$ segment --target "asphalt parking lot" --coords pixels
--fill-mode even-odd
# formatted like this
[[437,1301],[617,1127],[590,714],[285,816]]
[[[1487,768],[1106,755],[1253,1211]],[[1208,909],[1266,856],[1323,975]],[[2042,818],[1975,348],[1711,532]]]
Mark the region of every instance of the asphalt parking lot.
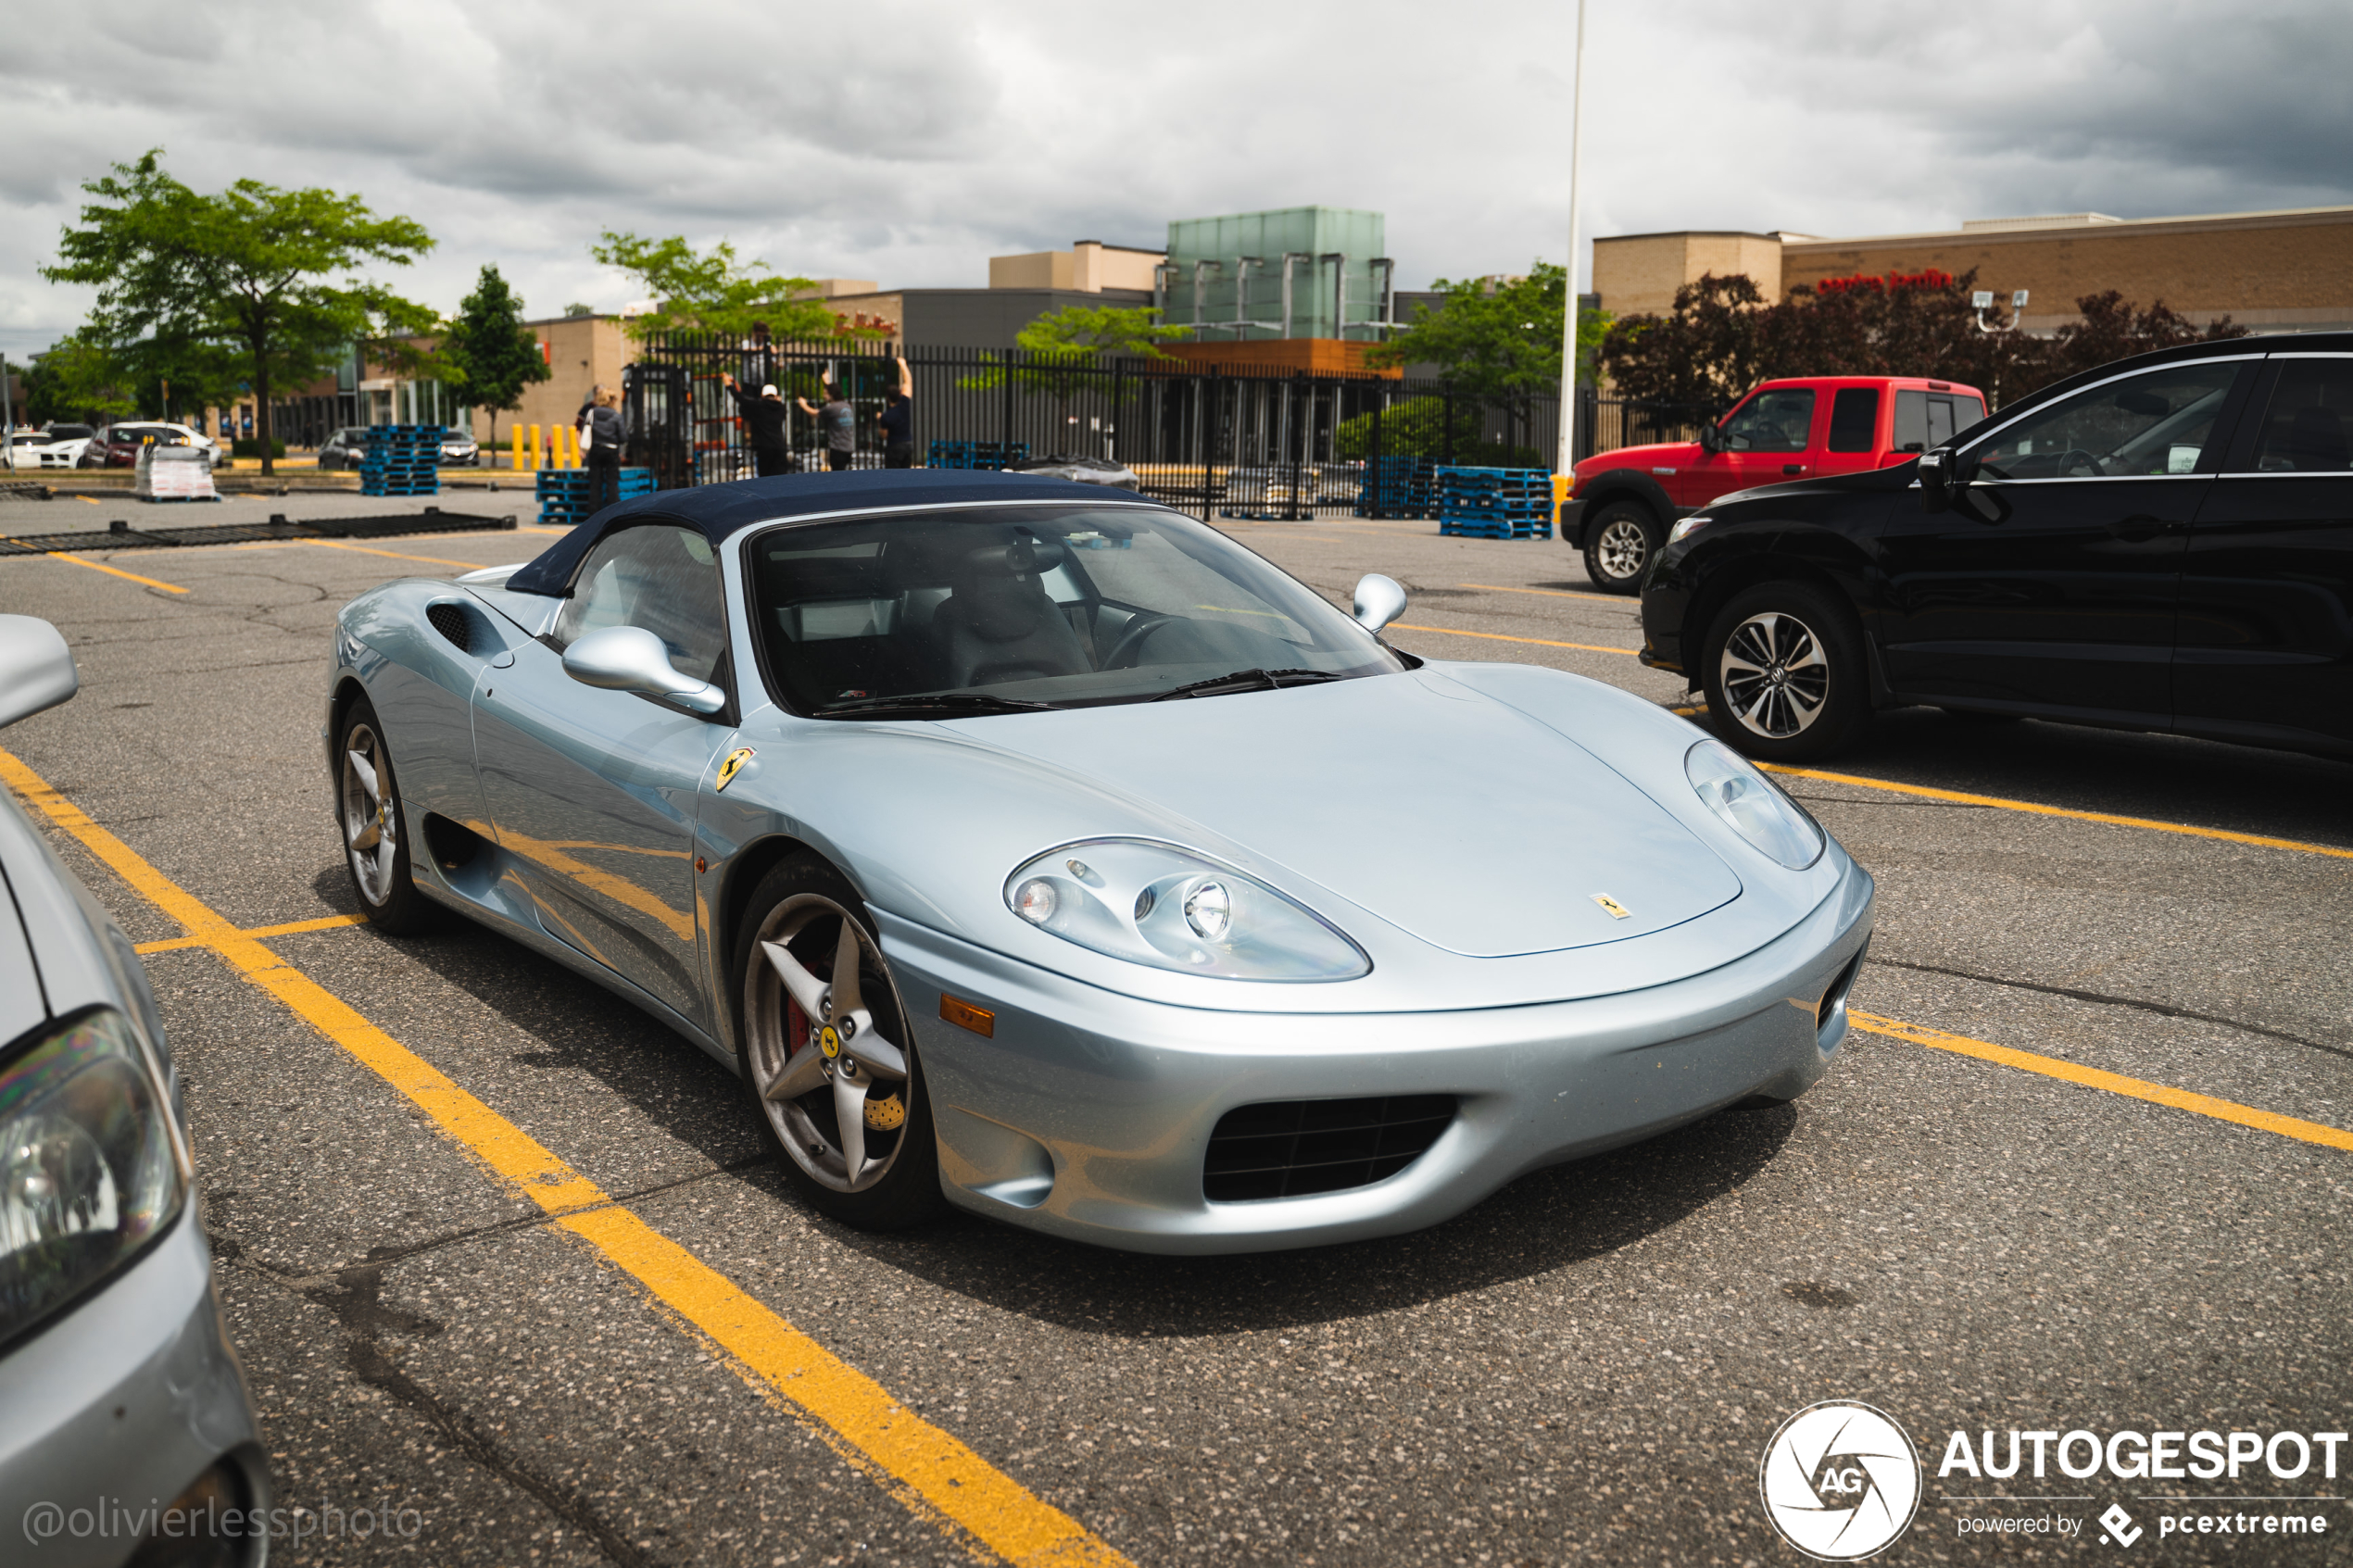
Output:
[[[0,608],[58,622],[82,665],[77,700],[0,735],[3,771],[146,957],[184,1078],[222,1299],[265,1424],[282,1499],[316,1522],[277,1562],[875,1564],[966,1562],[1343,1564],[1796,1562],[1759,1507],[1758,1459],[1783,1419],[1818,1399],[1863,1399],[1899,1420],[1929,1465],[1925,1501],[1886,1562],[2029,1562],[2085,1553],[2244,1562],[2343,1562],[2353,1481],[2251,1468],[2230,1481],[1987,1480],[1935,1473],[1950,1431],[2346,1431],[2353,1411],[2347,1220],[2353,1161],[2353,766],[2161,737],[1891,713],[1856,752],[1784,782],[1880,880],[1878,935],[1853,1004],[1867,1019],[1825,1082],[1793,1107],[1731,1112],[1614,1155],[1531,1175],[1435,1231],[1312,1252],[1218,1260],[1149,1259],[1092,1250],[961,1217],[903,1236],[864,1236],[812,1216],[763,1160],[733,1078],[693,1047],[535,955],[476,929],[396,942],[353,922],[318,737],[328,630],[341,603],[378,581],[524,558],[549,539],[520,532],[0,558]],[[1682,683],[1639,667],[1634,601],[1594,595],[1565,546],[1435,538],[1433,524],[1338,520],[1226,526],[1342,604],[1360,572],[1386,571],[1413,594],[1393,642],[1429,659],[1527,660],[1679,704]],[[2146,1527],[2171,1498],[2224,1498],[2214,1510],[2304,1510],[2327,1534],[2104,1544],[2096,1515],[2114,1503]],[[560,1222],[497,1142],[460,1143],[419,1109],[450,1085],[602,1195]],[[6,505],[0,533],[57,530],[106,510],[67,501]],[[2045,1535],[1982,1533],[1967,1520],[2071,1519]],[[390,1506],[397,1527],[359,1537],[349,1516]]]

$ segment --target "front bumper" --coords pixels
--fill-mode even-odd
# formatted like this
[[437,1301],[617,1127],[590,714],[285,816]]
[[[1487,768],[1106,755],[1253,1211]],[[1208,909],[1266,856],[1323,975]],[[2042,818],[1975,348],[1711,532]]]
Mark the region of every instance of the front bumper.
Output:
[[[122,1562],[139,1540],[138,1514],[165,1509],[216,1461],[233,1465],[241,1479],[244,1509],[271,1507],[270,1480],[238,1362],[227,1340],[212,1286],[210,1258],[192,1201],[170,1236],[131,1268],[0,1361],[0,1523],[7,1561],[36,1568],[95,1568]],[[30,1534],[51,1507],[59,1528],[37,1539]],[[247,1539],[243,1563],[259,1563],[266,1541]]]
[[[1405,1233],[1450,1219],[1524,1173],[1636,1141],[1752,1097],[1793,1099],[1823,1074],[1845,1035],[1844,993],[1870,935],[1874,892],[1869,875],[1852,864],[1836,889],[1791,931],[1746,957],[1667,985],[1571,1002],[1422,1014],[1277,1015],[1200,1010],[1112,995],[884,914],[881,932],[919,1045],[940,1140],[943,1185],[952,1203],[1031,1228],[1126,1249],[1167,1253],[1239,1253]],[[1397,1174],[1365,1186],[1300,1198],[1213,1204],[1202,1194],[1202,1169],[1211,1133],[1227,1110],[1266,1102],[1437,1094],[1457,1097],[1456,1118],[1428,1150]],[[994,1010],[994,1036],[986,1038],[940,1020],[942,992]]]

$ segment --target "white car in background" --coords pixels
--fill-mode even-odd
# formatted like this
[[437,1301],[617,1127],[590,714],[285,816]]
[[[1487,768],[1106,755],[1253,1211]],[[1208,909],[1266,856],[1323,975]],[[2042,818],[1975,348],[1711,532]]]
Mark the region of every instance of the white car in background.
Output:
[[7,450],[9,466],[13,468],[76,468],[97,433],[87,424],[56,423],[44,430],[19,430],[12,433]]

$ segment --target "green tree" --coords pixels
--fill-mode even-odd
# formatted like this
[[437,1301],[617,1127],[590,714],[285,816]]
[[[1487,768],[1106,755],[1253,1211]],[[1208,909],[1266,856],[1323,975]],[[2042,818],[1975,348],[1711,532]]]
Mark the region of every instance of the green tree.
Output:
[[217,195],[201,195],[167,174],[156,149],[82,188],[96,199],[61,236],[59,265],[41,269],[45,279],[94,285],[98,297],[91,326],[107,343],[126,344],[145,339],[234,346],[240,353],[255,403],[263,473],[271,472],[271,402],[274,385],[312,379],[333,367],[357,337],[432,331],[436,314],[378,285],[349,277],[337,286],[328,277],[371,261],[407,266],[434,245],[422,226],[405,217],[377,219],[359,198],[315,187],[290,191],[243,179]]
[[[608,231],[590,253],[597,261],[631,274],[655,303],[655,309],[623,321],[624,332],[635,340],[657,333],[695,332],[740,340],[761,327],[776,341],[805,341],[844,335],[829,307],[812,296],[815,284],[809,279],[777,275],[761,260],[740,261],[730,241],[720,240],[706,253],[697,254],[682,235],[655,240]],[[846,335],[873,335],[869,329]]]
[[475,290],[461,301],[459,314],[448,325],[440,343],[440,356],[461,403],[491,410],[491,445],[497,445],[496,416],[498,411],[519,409],[524,386],[549,381],[552,371],[534,337],[522,323],[522,304],[494,264],[482,267]]
[[24,371],[25,405],[19,417],[29,423],[93,422],[132,415],[138,411],[126,370],[111,345],[85,331],[66,334],[44,351],[32,355]]
[[1101,384],[1110,373],[1102,361],[1123,359],[1167,360],[1158,345],[1188,334],[1189,328],[1160,325],[1157,307],[1094,307],[1073,305],[1038,318],[1016,332],[1016,345],[1025,352],[1020,362],[1000,361],[994,354],[985,354],[986,369],[957,384],[976,391],[1004,387],[1008,379],[1023,394],[1051,398],[1060,415],[1087,386]]
[[[1390,342],[1371,350],[1367,361],[1378,366],[1432,364],[1450,392],[1496,405],[1558,392],[1561,381],[1562,341],[1567,288],[1566,269],[1538,260],[1526,278],[1491,286],[1484,280],[1437,281],[1435,288],[1445,296],[1437,310],[1416,305],[1413,318]],[[1579,320],[1579,382],[1590,384],[1595,380],[1595,357],[1612,319],[1603,311],[1580,311]]]

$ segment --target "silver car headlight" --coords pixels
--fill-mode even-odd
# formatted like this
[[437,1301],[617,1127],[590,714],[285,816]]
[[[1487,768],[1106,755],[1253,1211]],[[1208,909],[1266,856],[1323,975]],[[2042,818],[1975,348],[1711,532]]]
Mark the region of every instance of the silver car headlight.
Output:
[[161,1088],[129,1022],[103,1008],[50,1028],[0,1066],[0,1341],[6,1341],[120,1270],[177,1218],[185,1201],[187,1181]]
[[1705,514],[1695,514],[1675,522],[1669,533],[1667,543],[1671,545],[1679,543],[1714,520]]
[[1251,876],[1189,851],[1149,840],[1099,839],[1070,844],[1039,855],[1016,870],[1004,885],[1006,904],[1018,916],[1041,929],[1107,956],[1189,974],[1257,981],[1332,981],[1356,978],[1370,972],[1370,960],[1354,943],[1315,914]]
[[1811,818],[1747,760],[1718,741],[1707,738],[1693,745],[1685,757],[1685,772],[1692,787],[1707,807],[1757,850],[1793,871],[1811,866],[1822,854],[1827,838]]

